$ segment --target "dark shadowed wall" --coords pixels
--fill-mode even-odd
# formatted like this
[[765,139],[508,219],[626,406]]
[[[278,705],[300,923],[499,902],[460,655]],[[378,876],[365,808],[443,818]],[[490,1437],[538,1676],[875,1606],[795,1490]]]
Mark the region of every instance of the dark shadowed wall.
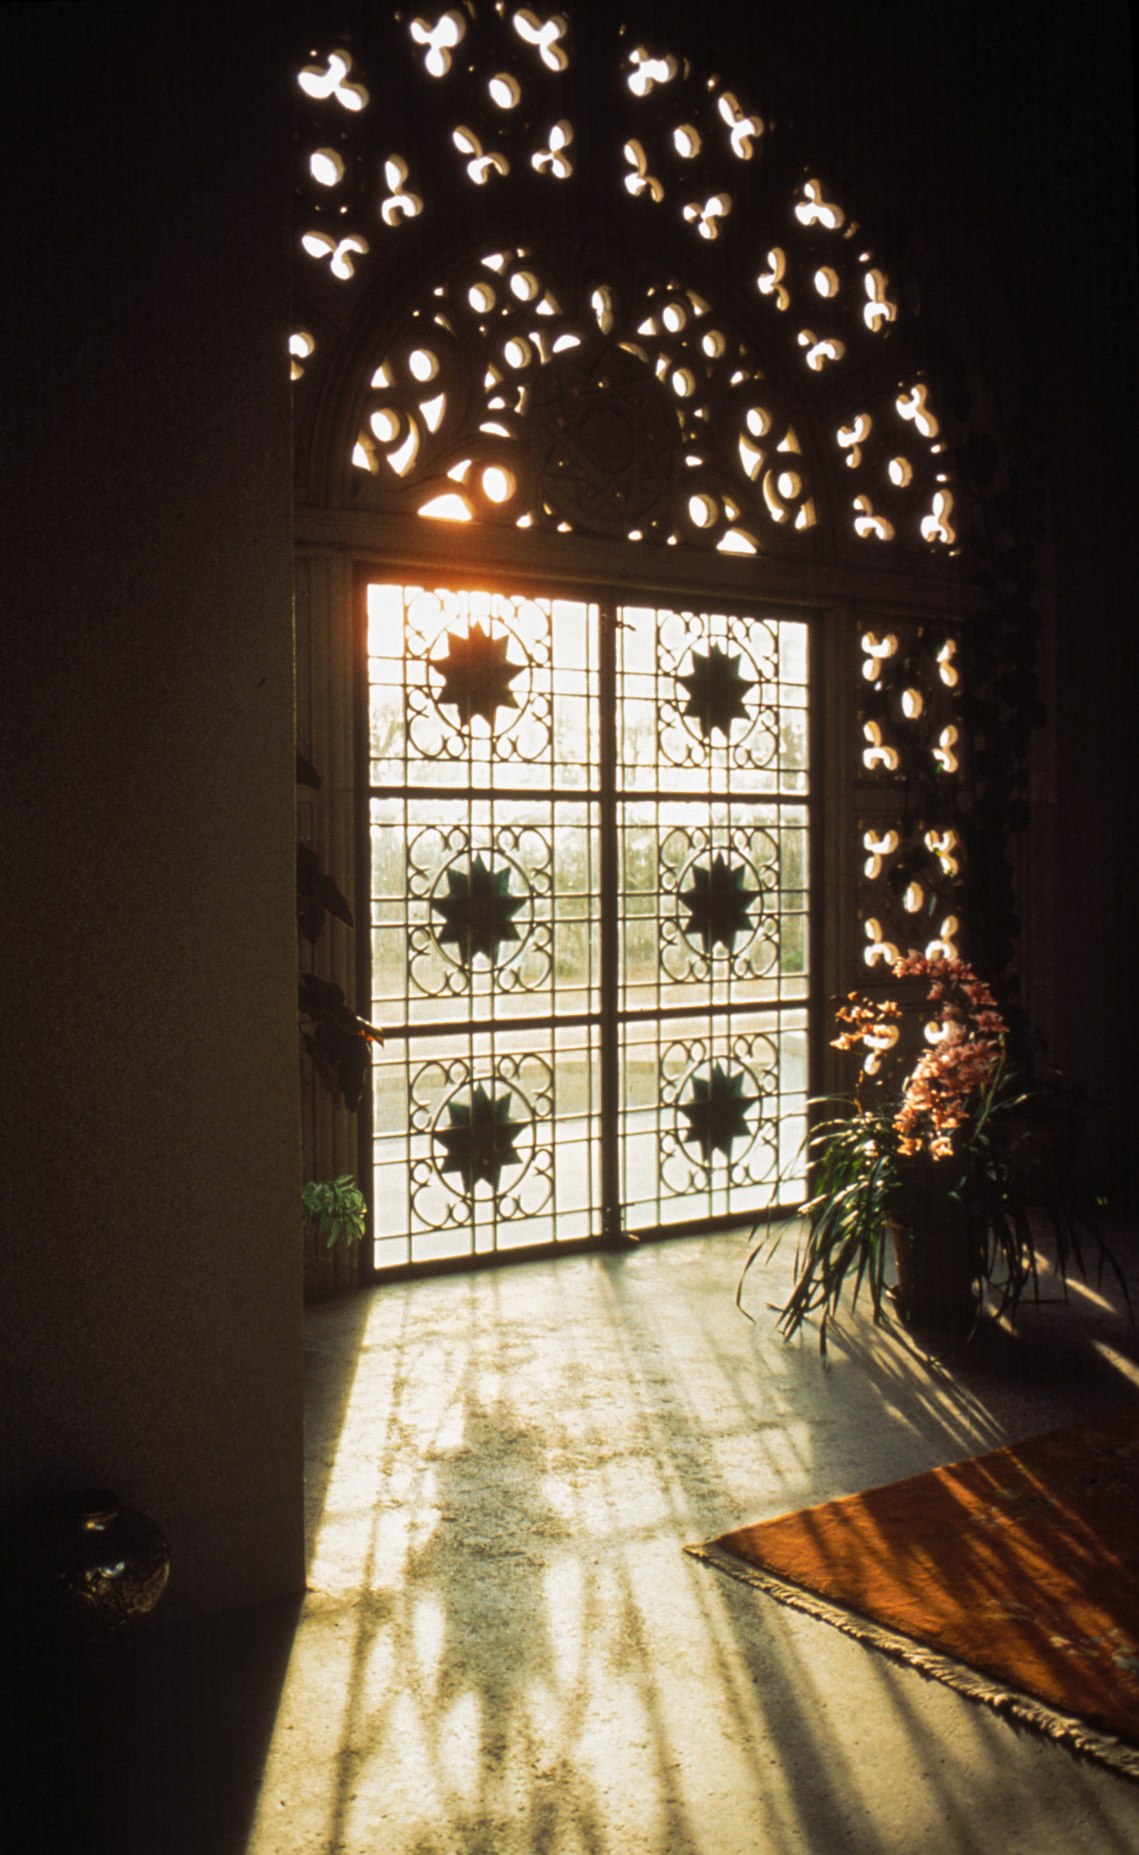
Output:
[[302,1586],[300,1223],[292,866],[294,842],[286,128],[266,9],[238,8],[216,35],[199,14],[119,4],[4,7],[3,451],[4,908],[3,1453],[0,1487],[7,1513],[69,1485],[107,1484],[162,1523],[174,1550],[169,1614],[273,1596]]

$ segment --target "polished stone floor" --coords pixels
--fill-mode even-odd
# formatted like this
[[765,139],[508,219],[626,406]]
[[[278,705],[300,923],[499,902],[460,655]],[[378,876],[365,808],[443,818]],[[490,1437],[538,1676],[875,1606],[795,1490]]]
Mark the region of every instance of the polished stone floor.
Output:
[[1139,1847],[1139,1785],[1084,1763],[812,1619],[785,1609],[684,1555],[683,1546],[734,1526],[890,1480],[1139,1399],[1139,1339],[1106,1289],[1073,1285],[1066,1306],[1044,1280],[1042,1303],[1023,1307],[1015,1334],[997,1326],[931,1353],[896,1327],[874,1328],[861,1310],[842,1325],[825,1369],[812,1342],[783,1344],[770,1307],[787,1293],[793,1245],[747,1279],[747,1319],[734,1306],[742,1239],[720,1235],[389,1286],[308,1312],[309,1592],[292,1639],[247,1843],[251,1855],[607,1855],[833,1855],[1125,1855]]
[[[62,1645],[50,1655],[35,1628],[0,1647],[0,1844],[33,1855],[836,1855],[1132,1855],[1139,1847],[1139,1784],[1084,1763],[818,1622],[776,1604],[684,1554],[683,1547],[737,1525],[887,1481],[1088,1415],[1139,1403],[1139,1336],[1108,1292],[1075,1284],[1066,1305],[1047,1282],[1017,1324],[930,1352],[897,1327],[874,1328],[862,1309],[844,1321],[824,1370],[813,1342],[782,1344],[771,1311],[789,1289],[793,1244],[747,1279],[748,1320],[734,1307],[742,1240],[719,1235],[388,1286],[308,1311],[309,1592],[300,1600],[163,1625],[109,1645]],[[1139,1285],[1139,1240],[1127,1243],[1128,1277]]]

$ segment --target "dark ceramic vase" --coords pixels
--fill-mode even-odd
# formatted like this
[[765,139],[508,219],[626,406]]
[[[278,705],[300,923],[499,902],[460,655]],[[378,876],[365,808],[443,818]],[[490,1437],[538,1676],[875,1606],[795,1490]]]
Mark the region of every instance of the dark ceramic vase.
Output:
[[910,1231],[895,1223],[891,1225],[898,1276],[897,1308],[905,1324],[950,1333],[968,1333],[975,1323],[980,1303],[985,1246],[972,1227],[958,1218],[938,1218]]
[[160,1529],[150,1518],[122,1506],[116,1494],[106,1489],[88,1489],[60,1501],[56,1514],[55,1592],[63,1617],[86,1638],[112,1637],[149,1614],[159,1602],[169,1578],[170,1550]]

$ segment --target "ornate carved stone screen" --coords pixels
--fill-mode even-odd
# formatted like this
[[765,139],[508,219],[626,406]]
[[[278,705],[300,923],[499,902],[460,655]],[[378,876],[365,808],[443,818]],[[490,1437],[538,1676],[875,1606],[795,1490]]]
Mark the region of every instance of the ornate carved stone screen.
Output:
[[369,588],[373,1012],[393,1030],[374,1074],[377,1264],[421,1261],[463,1250],[513,1247],[757,1210],[802,1137],[806,1087],[808,786],[806,625],[776,614],[695,612],[560,597],[508,596],[384,584]]
[[372,911],[371,972],[332,967],[390,1030],[374,1089],[377,1264],[604,1234],[756,1210],[801,1133],[808,1080],[808,1009],[845,984],[885,977],[894,948],[959,944],[964,853],[956,807],[963,771],[957,490],[942,410],[926,378],[906,293],[833,188],[741,93],[600,16],[473,3],[374,15],[366,41],[315,46],[299,74],[295,375],[302,735],[324,732],[368,822],[355,838],[357,893]]

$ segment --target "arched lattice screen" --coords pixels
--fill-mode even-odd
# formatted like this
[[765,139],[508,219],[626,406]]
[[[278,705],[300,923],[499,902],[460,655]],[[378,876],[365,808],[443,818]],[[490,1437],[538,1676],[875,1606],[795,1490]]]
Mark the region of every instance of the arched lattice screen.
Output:
[[[682,700],[708,664],[739,681],[739,714],[707,715],[698,757],[732,759],[732,727],[750,727],[749,611],[758,637],[776,597],[821,620],[812,649],[815,807],[825,807],[826,985],[879,976],[908,948],[958,950],[963,938],[961,623],[973,603],[961,553],[953,450],[906,295],[852,209],[744,94],[610,25],[498,2],[375,19],[366,42],[312,46],[298,75],[296,318],[291,343],[296,398],[298,533],[359,560],[436,562],[443,581],[471,558],[610,589],[596,608],[601,637],[631,627],[619,588],[649,589],[663,639],[673,610],[694,613],[672,677]],[[384,655],[386,676],[407,682],[391,713],[396,734],[421,711],[454,735],[456,768],[515,705],[460,684],[482,666],[520,679],[529,659],[504,617],[455,620],[445,602],[416,669]],[[457,863],[424,876],[423,923],[405,909],[409,997],[424,959],[451,958],[445,995],[473,996],[514,953],[512,932],[458,956],[439,926],[480,890],[497,896],[489,846],[465,824]],[[750,897],[760,880],[708,840],[705,872],[653,878],[685,933],[700,879]],[[446,1115],[433,1105],[429,1186],[474,1199],[494,1174],[445,1179]],[[324,564],[303,595],[336,649],[332,566]],[[677,1152],[693,1165],[687,1087],[714,1089],[717,1065],[702,1082],[677,1081]],[[702,949],[713,990],[736,956],[734,932]],[[374,707],[371,802],[406,774],[378,767]],[[456,1099],[472,1128],[481,1099],[471,1068]],[[412,637],[422,606],[404,579],[401,637]],[[734,1153],[709,1134],[701,1162],[710,1174]],[[662,594],[682,586],[690,603],[666,606]]]
[[905,305],[855,218],[731,89],[612,34],[580,45],[567,18],[499,4],[392,21],[371,71],[344,47],[316,54],[299,76],[304,100],[294,374],[309,401],[333,394],[335,414],[308,406],[300,453],[310,493],[323,502],[756,554],[775,550],[833,559],[850,543],[949,553],[955,541],[949,462],[932,399],[907,341]]

